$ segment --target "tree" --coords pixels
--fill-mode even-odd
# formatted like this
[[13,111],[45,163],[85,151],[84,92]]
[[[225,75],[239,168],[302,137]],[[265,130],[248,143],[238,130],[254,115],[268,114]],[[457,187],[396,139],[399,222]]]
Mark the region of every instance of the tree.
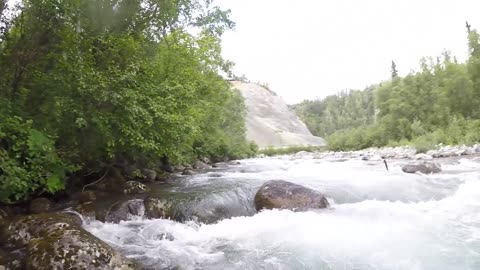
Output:
[[396,65],[394,61],[392,59],[391,66],[391,78],[394,79],[397,77],[398,77],[398,73]]
[[[28,181],[19,189],[8,186],[0,201],[14,200],[27,197],[43,189],[53,192],[47,175],[56,175],[58,164],[64,164],[64,172],[69,168],[77,168],[80,173],[103,170],[114,165],[116,160],[123,159],[144,167],[166,157],[172,162],[182,162],[205,156],[210,158],[241,157],[252,153],[245,138],[243,102],[230,89],[230,84],[219,75],[230,72],[232,64],[221,57],[221,34],[235,26],[227,12],[215,7],[210,0],[132,0],[78,0],[66,1],[48,0],[40,1],[24,0],[17,15],[13,17],[5,39],[0,39],[0,109],[0,119],[9,119],[16,125],[4,130],[0,127],[0,152],[11,159],[11,172],[29,169],[46,177],[38,179],[31,179],[34,190],[27,189]],[[30,130],[39,134],[40,142],[54,153],[58,162],[44,162],[32,169],[13,148],[3,146],[2,141],[11,141],[21,133],[28,147]],[[9,177],[1,167],[0,177]],[[27,146],[24,156],[31,154]]]

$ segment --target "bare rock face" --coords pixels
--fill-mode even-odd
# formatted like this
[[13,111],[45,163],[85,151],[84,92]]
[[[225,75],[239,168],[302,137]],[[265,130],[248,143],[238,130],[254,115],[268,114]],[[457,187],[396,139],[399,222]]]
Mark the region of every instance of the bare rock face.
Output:
[[287,209],[299,211],[310,209],[326,208],[330,205],[324,195],[316,191],[297,184],[292,183],[281,180],[271,180],[262,185],[256,194],[254,199],[256,210],[259,211],[262,209]]
[[406,173],[415,173],[419,172],[425,174],[437,173],[441,172],[441,166],[437,162],[431,161],[422,161],[418,162],[414,162],[407,164],[402,167],[402,171]]
[[265,88],[257,84],[234,81],[232,83],[234,88],[240,91],[245,100],[245,104],[247,109],[246,123],[247,131],[247,139],[254,142],[260,147],[282,147],[298,145],[304,145],[321,146],[325,145],[325,141],[319,137],[313,136],[306,126],[297,116],[285,103],[282,98]]

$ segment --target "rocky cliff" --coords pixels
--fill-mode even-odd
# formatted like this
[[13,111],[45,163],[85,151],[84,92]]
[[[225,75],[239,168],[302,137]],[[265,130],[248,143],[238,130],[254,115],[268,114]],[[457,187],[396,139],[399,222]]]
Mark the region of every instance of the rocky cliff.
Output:
[[325,142],[322,138],[313,136],[306,126],[286,104],[283,99],[267,89],[257,84],[237,81],[232,81],[233,87],[239,90],[244,98],[247,111],[246,123],[247,129],[247,139],[253,141],[260,147],[283,147],[301,145],[324,146]]

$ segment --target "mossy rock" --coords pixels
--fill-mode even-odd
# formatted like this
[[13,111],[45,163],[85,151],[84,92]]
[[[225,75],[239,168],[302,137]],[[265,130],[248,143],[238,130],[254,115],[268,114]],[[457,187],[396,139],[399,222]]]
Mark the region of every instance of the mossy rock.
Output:
[[134,264],[104,242],[82,228],[80,218],[74,215],[62,213],[50,213],[16,217],[9,222],[2,230],[0,240],[5,243],[11,248],[27,248],[26,265],[24,269],[31,270],[56,269],[60,270],[67,269],[135,269]]
[[4,226],[0,232],[0,242],[5,243],[6,246],[12,248],[20,248],[28,245],[31,239],[41,237],[41,235],[47,231],[57,227],[65,228],[74,225],[79,227],[82,223],[81,219],[77,216],[69,214],[55,213],[45,213],[26,216],[17,216],[12,219]]
[[28,245],[28,255],[26,265],[26,270],[69,269],[134,269],[134,265],[129,261],[122,257],[119,253],[102,241],[80,227],[73,226],[64,228],[57,227],[51,230],[42,237],[32,239]]
[[151,197],[147,197],[144,201],[145,210],[145,214],[147,218],[158,219],[158,218],[171,219],[175,220],[177,217],[172,203],[164,199],[155,198]]

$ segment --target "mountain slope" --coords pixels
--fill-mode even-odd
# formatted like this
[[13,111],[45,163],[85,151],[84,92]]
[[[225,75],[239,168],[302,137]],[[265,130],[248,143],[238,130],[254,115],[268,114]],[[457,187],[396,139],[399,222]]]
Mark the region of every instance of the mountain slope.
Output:
[[276,95],[272,92],[257,84],[238,81],[232,81],[233,87],[239,90],[244,98],[247,111],[246,121],[247,131],[247,139],[253,141],[260,147],[284,147],[298,145],[306,145],[321,146],[326,144],[322,138],[313,136],[306,126],[297,116],[285,103],[282,98]]

